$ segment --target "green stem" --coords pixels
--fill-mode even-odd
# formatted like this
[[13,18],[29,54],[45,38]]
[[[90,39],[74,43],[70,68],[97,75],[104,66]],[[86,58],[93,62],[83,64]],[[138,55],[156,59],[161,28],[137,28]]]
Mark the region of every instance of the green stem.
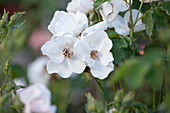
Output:
[[1,91],[7,87],[12,86],[11,84],[10,84],[8,84],[0,88],[0,92],[3,92]]
[[113,85],[114,94],[116,94],[116,84],[114,82]]
[[158,105],[160,105],[163,99],[164,90],[165,84],[165,76],[163,76],[163,80],[162,87],[160,92]]
[[2,91],[5,87],[6,89],[6,84],[8,80],[9,77],[7,72],[5,71],[4,71],[6,76],[5,80],[1,88],[0,89],[1,94],[2,92]]
[[121,79],[119,79],[119,82],[121,90],[123,90],[123,87]]
[[133,26],[133,22],[132,13],[132,9],[131,0],[129,0],[129,6],[130,18],[131,29],[130,34],[130,38],[133,38],[133,28],[134,30]]
[[104,89],[101,84],[99,79],[98,79],[94,77],[95,80],[100,88],[107,99],[110,104],[111,101]]
[[0,44],[1,44],[5,36],[3,35],[1,36],[0,37],[1,37],[0,40]]
[[124,86],[125,86],[127,92],[129,92],[129,88],[126,82],[125,77],[123,77]]
[[156,109],[156,89],[153,89],[153,111],[157,110]]
[[142,1],[138,10],[138,12],[133,26],[137,25],[135,24],[141,19],[138,19],[139,14],[144,2],[144,0],[142,0]]

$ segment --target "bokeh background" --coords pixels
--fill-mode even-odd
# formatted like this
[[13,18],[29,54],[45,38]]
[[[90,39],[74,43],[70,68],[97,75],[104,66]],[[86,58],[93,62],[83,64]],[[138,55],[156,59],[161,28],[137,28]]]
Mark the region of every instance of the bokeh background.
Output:
[[[0,0],[0,15],[3,15],[4,9],[9,12],[9,16],[16,12],[20,11],[24,11],[27,13],[22,17],[21,21],[25,21],[24,25],[14,31],[10,37],[5,39],[0,48],[1,49],[0,56],[0,66],[4,65],[8,58],[12,55],[12,59],[10,69],[10,79],[23,78],[28,86],[30,83],[27,76],[27,71],[28,65],[32,62],[37,58],[42,55],[40,48],[45,42],[51,39],[52,34],[48,31],[47,27],[51,20],[55,11],[58,10],[65,10],[69,0]],[[90,92],[97,99],[101,100],[105,104],[106,99],[98,87],[96,83],[92,78],[88,82],[86,76],[83,80],[84,73],[80,75],[76,75],[68,79],[63,79],[56,75],[51,75],[50,82],[49,80],[48,86],[51,91],[52,95],[52,104],[55,104],[57,107],[57,113],[85,113],[85,108],[86,100],[85,93]],[[147,83],[149,82],[145,82],[142,86],[135,91],[136,92],[135,99],[148,105],[151,105],[153,97],[152,96],[153,92],[152,87]],[[150,45],[150,41],[145,39],[149,39],[145,31],[141,31],[143,32],[135,33],[134,36],[135,40],[142,49],[144,49],[146,45]],[[114,92],[112,85],[112,77],[113,73],[111,73],[109,77],[101,82],[102,84],[111,98],[113,99]],[[149,9],[152,4],[145,4],[142,9],[142,13]],[[140,3],[138,0],[134,0],[133,8],[138,9]],[[6,106],[2,109],[7,113],[11,113],[9,106]],[[0,78],[4,80],[5,76],[2,71],[2,67],[0,67]],[[120,89],[119,83],[116,83],[116,88]],[[140,55],[144,54],[144,51],[141,51]],[[155,80],[159,80],[159,78]],[[115,67],[116,70],[116,64]]]

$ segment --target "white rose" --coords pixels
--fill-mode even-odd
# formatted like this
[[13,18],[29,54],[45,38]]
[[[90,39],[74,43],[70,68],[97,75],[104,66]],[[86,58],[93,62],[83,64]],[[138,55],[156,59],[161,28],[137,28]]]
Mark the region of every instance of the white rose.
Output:
[[[120,34],[125,36],[128,35],[129,35],[130,29],[129,27],[130,23],[129,17],[130,15],[129,11],[125,13],[124,18],[118,15],[114,20],[114,21],[111,22],[111,26],[114,27],[116,32]],[[138,32],[145,29],[145,23],[144,25],[140,19],[136,24],[134,28],[134,32]],[[138,10],[134,9],[132,11],[132,17],[134,21],[133,21],[134,23],[138,12]],[[139,17],[143,16],[142,15],[142,13],[139,13]]]
[[35,112],[42,113],[55,113],[56,111],[56,106],[52,105],[51,104],[51,94],[49,90],[50,89],[48,89],[42,84],[33,84],[35,85],[30,85],[30,86],[24,89],[23,90],[22,92],[18,93],[19,96],[22,103],[25,104],[24,112],[27,113]]
[[72,0],[68,5],[66,9],[67,9],[68,12],[71,12],[76,13],[78,11],[82,12],[86,14],[91,10],[93,9],[93,4],[94,4],[93,0]]
[[78,36],[84,29],[88,27],[88,21],[87,16],[83,13],[78,11],[78,12],[75,13],[77,14],[72,13],[68,13],[63,11],[56,11],[53,18],[48,27],[48,28],[53,35],[60,36],[66,34],[70,34],[74,36]]

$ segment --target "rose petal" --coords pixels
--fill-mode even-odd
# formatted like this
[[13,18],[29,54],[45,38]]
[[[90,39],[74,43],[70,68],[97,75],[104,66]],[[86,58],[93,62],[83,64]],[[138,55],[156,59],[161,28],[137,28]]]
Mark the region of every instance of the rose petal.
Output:
[[97,61],[99,62],[96,62],[94,67],[92,69],[91,67],[91,72],[93,76],[100,79],[104,79],[108,76],[110,72],[114,70],[114,66],[112,62],[110,63],[108,64],[110,65],[104,66],[100,63],[102,62]]

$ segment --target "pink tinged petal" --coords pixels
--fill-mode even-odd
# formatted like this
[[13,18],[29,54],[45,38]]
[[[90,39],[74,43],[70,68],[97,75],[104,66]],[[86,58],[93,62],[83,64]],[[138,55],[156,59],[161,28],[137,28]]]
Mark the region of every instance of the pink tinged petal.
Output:
[[76,56],[74,56],[66,61],[68,61],[68,66],[71,71],[75,73],[81,74],[84,70],[86,66],[80,59],[79,57],[75,55]]
[[93,32],[91,32],[84,37],[83,38],[82,40],[88,43],[89,48],[92,50],[99,50],[102,42],[104,39],[108,38],[108,37],[107,33],[101,30],[97,30]]
[[41,91],[41,95],[40,98],[48,101],[49,100],[51,99],[51,93],[49,89],[43,84],[41,84],[37,83],[39,84],[34,84],[34,87],[36,87]]
[[46,101],[42,99],[40,99],[33,101],[33,103],[31,105],[31,107],[32,111],[38,113],[36,112],[43,113],[47,112],[50,108],[51,107],[50,104],[50,100],[48,101]]
[[31,107],[30,103],[29,103],[25,105],[24,109],[24,113],[31,113]]
[[81,41],[78,41],[75,45],[75,53],[79,56],[81,56],[79,57],[83,59],[82,60],[86,62],[89,67],[90,65],[90,67],[94,65],[95,61],[94,60],[90,58],[90,49],[88,43],[85,41],[79,40]]
[[109,39],[107,39],[103,41],[102,44],[101,48],[100,49],[101,54],[100,54],[99,58],[102,64],[106,66],[107,65],[108,65],[110,61],[111,63],[114,59],[112,53],[110,51],[112,47],[112,41]]
[[[21,102],[25,104],[29,103],[40,96],[41,94],[40,90],[36,87],[33,85],[32,86],[28,86],[30,87],[24,89],[23,91],[19,93],[19,95]],[[35,93],[32,93],[33,92]]]
[[110,72],[114,70],[114,66],[112,62],[111,62],[106,66],[102,65],[101,62],[97,61],[99,62],[96,62],[94,67],[92,69],[91,67],[91,72],[93,76],[100,79],[104,79],[108,76]]
[[59,19],[67,14],[66,12],[62,11],[56,11],[53,17],[51,23],[50,21],[50,25],[48,25],[48,28],[52,34],[57,34],[57,32],[55,30],[55,25]]

